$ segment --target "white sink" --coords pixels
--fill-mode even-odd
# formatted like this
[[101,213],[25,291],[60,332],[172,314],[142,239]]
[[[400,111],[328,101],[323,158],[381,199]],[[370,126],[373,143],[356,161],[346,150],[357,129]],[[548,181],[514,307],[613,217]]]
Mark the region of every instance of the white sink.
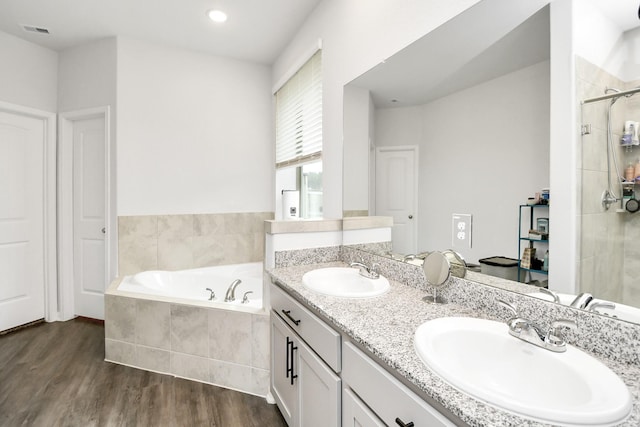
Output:
[[431,320],[419,326],[415,334],[415,350],[424,363],[454,387],[485,402],[533,420],[564,426],[608,426],[621,422],[632,410],[632,400],[629,390],[618,376],[598,360],[568,344],[566,352],[554,353],[509,335],[507,325],[500,322],[472,318],[450,317]]
[[372,297],[384,294],[391,288],[388,280],[382,276],[376,279],[369,279],[359,274],[359,269],[355,268],[341,267],[329,267],[310,271],[304,274],[302,280],[303,286],[315,292],[327,295],[348,298],[365,298]]

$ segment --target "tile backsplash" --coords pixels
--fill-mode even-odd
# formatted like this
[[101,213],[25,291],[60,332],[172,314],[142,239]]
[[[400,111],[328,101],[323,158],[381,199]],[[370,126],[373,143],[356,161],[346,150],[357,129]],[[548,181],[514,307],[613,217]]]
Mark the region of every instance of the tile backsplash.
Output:
[[177,270],[210,266],[262,261],[264,257],[264,221],[273,219],[273,212],[250,212],[244,213],[126,216],[118,216],[118,239],[119,276],[129,275],[148,270]]

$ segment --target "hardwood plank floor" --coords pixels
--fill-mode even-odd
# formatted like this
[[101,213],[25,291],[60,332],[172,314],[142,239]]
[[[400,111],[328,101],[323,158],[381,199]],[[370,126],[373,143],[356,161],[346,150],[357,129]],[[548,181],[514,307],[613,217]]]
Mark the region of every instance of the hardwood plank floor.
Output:
[[285,427],[286,424],[276,406],[267,404],[265,399],[209,385],[104,362],[104,326],[81,318],[70,321],[38,324],[0,337],[0,426],[83,426],[226,426]]

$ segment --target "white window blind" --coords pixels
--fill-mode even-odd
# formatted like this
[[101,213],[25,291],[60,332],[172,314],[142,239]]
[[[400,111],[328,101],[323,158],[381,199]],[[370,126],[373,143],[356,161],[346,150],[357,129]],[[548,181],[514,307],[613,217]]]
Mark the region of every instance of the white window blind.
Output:
[[318,50],[276,93],[276,168],[297,165],[321,158],[322,148],[322,86],[321,63],[321,50]]

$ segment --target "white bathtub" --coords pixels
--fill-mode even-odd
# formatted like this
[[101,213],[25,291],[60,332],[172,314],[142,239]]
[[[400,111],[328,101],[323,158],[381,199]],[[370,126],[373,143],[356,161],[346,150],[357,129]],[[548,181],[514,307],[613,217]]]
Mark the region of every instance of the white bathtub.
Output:
[[[116,291],[145,295],[150,299],[165,301],[179,301],[200,306],[216,308],[254,312],[262,310],[263,306],[263,266],[261,262],[219,266],[177,271],[146,271],[130,276],[125,276],[118,286]],[[226,292],[230,284],[237,279],[242,280],[235,290],[235,302],[224,302]],[[216,298],[209,300],[210,292],[207,288],[213,289]],[[247,295],[248,302],[242,304],[243,296],[250,291]]]

